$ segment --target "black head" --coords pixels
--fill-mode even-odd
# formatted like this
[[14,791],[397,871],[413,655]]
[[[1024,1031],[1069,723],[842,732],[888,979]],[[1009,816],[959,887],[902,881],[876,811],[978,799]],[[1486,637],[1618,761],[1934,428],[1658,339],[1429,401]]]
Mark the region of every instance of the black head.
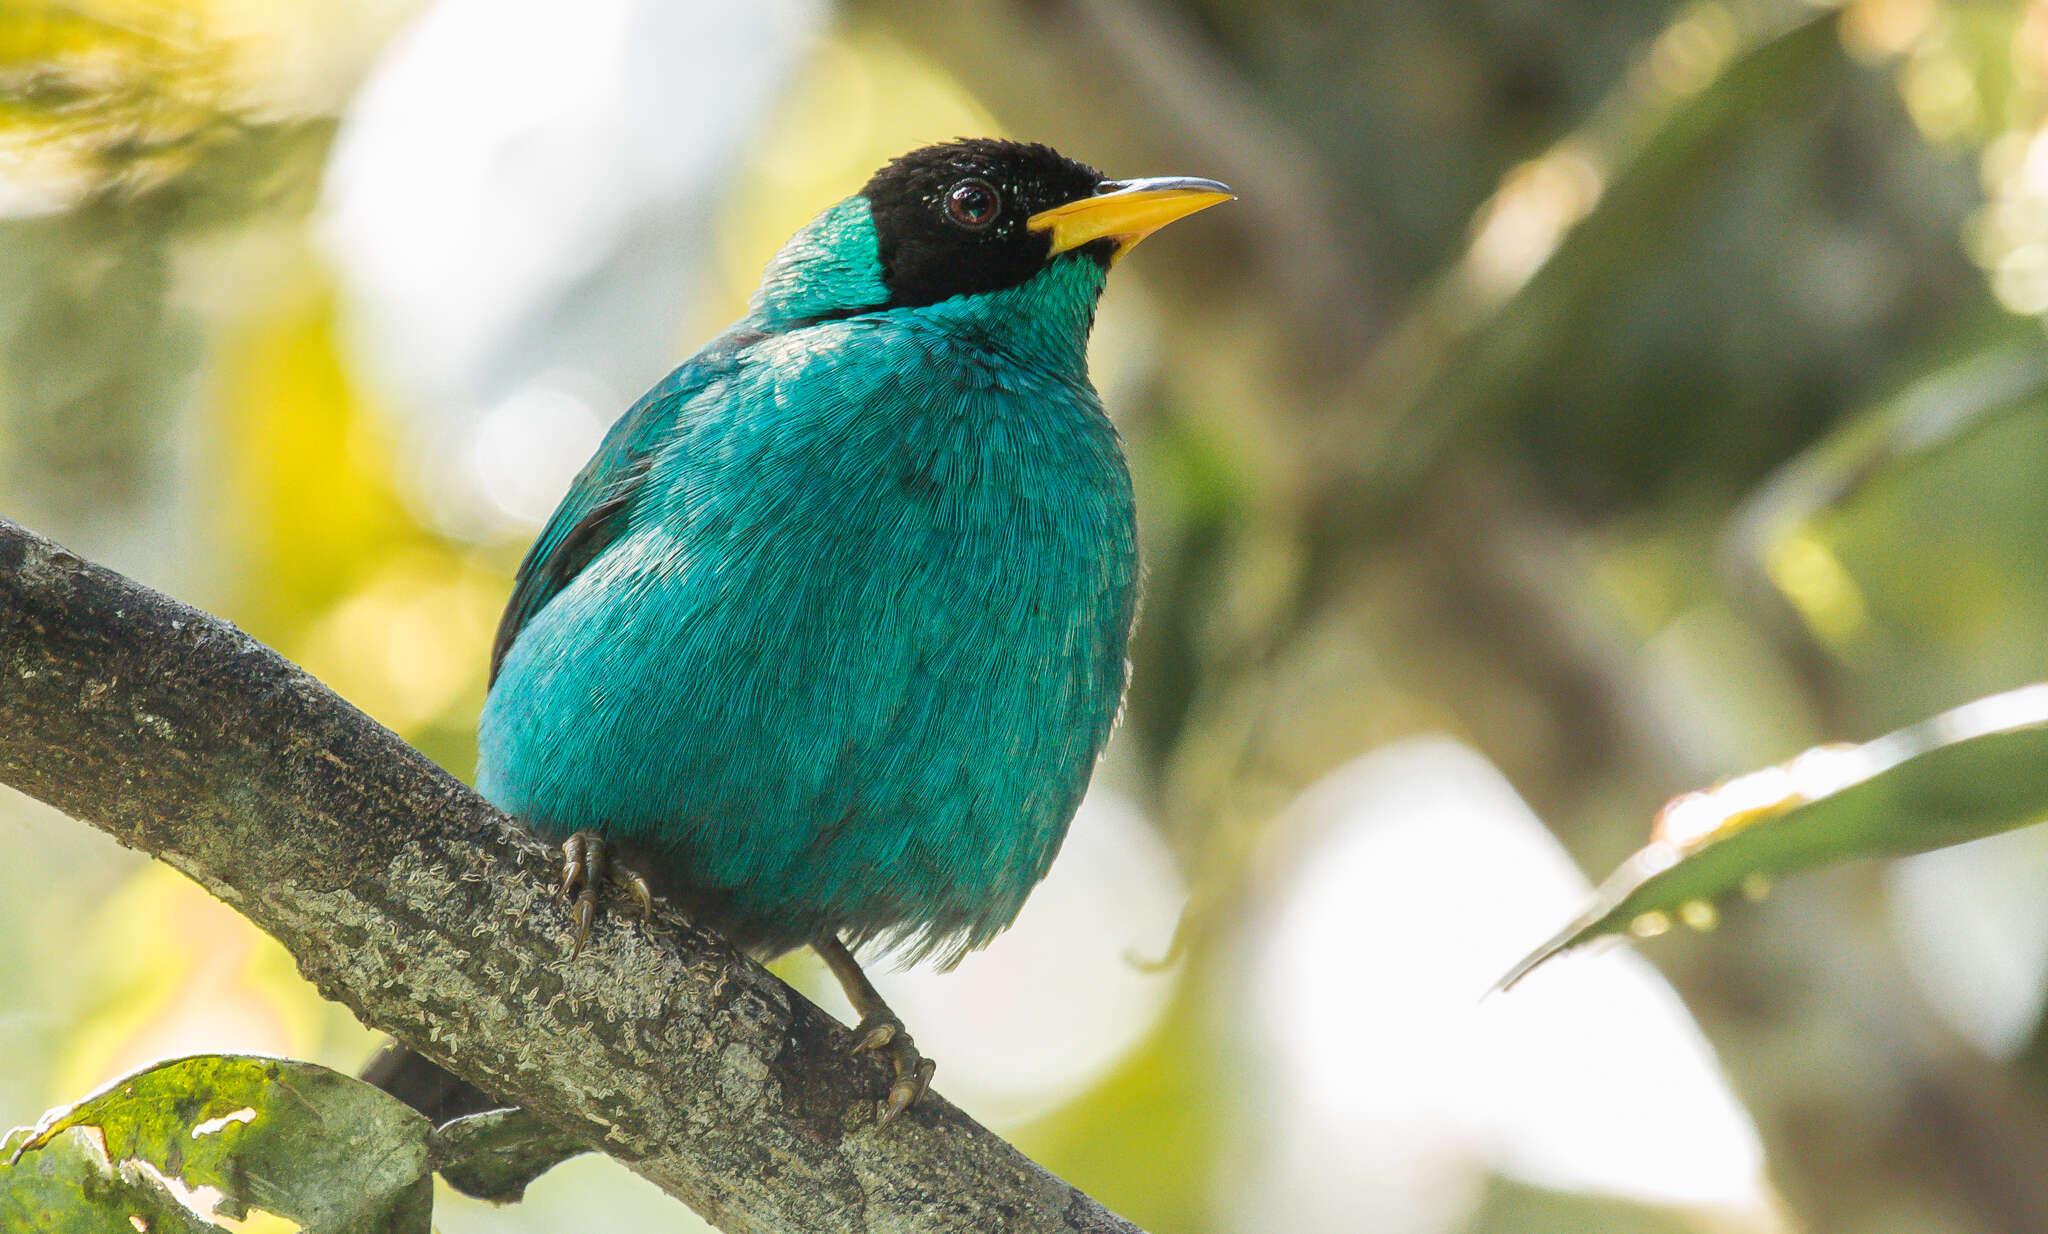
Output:
[[[890,307],[915,307],[965,294],[994,291],[1021,284],[1040,270],[1052,255],[1051,237],[1026,225],[1035,213],[1094,194],[1105,178],[1093,168],[1062,156],[1047,146],[992,139],[965,139],[915,150],[891,162],[873,176],[863,191],[871,207]],[[1107,265],[1115,245],[1102,241],[1079,251]]]

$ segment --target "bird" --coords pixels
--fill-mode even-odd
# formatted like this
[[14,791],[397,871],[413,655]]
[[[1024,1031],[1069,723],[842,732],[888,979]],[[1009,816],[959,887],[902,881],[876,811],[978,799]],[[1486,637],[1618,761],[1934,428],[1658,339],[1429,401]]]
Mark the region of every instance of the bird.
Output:
[[[854,958],[863,947],[948,968],[1009,926],[1054,859],[1121,710],[1140,583],[1134,493],[1120,438],[1088,376],[1087,344],[1110,267],[1156,229],[1233,197],[1225,184],[1190,176],[1115,180],[1040,143],[966,138],[916,149],[881,166],[859,192],[821,211],[771,259],[745,315],[655,385],[614,424],[522,561],[492,648],[475,783],[481,795],[561,850],[578,952],[614,884],[644,909],[657,895],[762,960],[808,945],[826,962],[859,1017],[854,1049],[885,1054],[892,1074],[876,1120],[886,1126],[926,1092],[935,1070]],[[372,1077],[438,1117],[502,1105],[397,1046]]]

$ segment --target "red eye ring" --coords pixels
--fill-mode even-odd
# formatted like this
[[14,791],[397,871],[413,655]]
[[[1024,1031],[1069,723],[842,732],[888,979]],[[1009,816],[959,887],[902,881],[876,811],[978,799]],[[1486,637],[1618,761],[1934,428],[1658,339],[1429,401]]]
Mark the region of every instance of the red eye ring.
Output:
[[967,179],[950,188],[946,198],[947,211],[952,221],[961,226],[973,229],[985,227],[996,219],[1001,209],[1001,199],[994,187],[981,179]]

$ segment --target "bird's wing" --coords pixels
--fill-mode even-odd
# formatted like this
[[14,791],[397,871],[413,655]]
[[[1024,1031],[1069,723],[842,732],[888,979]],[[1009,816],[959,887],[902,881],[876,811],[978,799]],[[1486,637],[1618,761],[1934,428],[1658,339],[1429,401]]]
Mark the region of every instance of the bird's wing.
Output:
[[681,366],[653,388],[614,424],[598,450],[580,473],[520,565],[513,590],[499,623],[491,653],[490,681],[494,683],[504,659],[522,627],[625,530],[653,454],[684,407],[723,367],[700,359]]

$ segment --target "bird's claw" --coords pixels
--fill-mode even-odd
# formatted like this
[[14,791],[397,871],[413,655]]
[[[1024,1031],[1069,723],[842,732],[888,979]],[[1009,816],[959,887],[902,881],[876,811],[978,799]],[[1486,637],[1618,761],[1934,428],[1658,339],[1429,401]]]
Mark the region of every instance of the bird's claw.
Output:
[[596,893],[587,887],[574,901],[572,912],[575,929],[571,958],[578,958],[585,944],[596,915]]
[[855,1028],[854,1054],[886,1051],[891,1062],[893,1078],[885,1100],[881,1102],[876,1127],[884,1127],[919,1100],[929,1088],[936,1065],[920,1053],[900,1020],[888,1007],[842,940],[832,932],[817,937],[811,945],[841,984],[860,1019]]
[[650,920],[653,907],[653,893],[650,885],[644,877],[632,870],[619,867],[614,872],[615,880],[624,885],[637,910],[637,914],[642,921]]
[[609,846],[601,836],[591,831],[578,831],[569,836],[562,846],[562,893],[570,902],[575,930],[571,958],[579,957],[598,914],[601,896],[607,883],[622,888],[637,907],[637,915],[644,921],[651,916],[653,897],[651,887],[644,877],[614,860]]
[[857,1036],[854,1052],[888,1051],[894,1078],[877,1120],[877,1127],[885,1127],[899,1115],[917,1102],[928,1090],[936,1068],[935,1062],[921,1054],[897,1017],[884,1010],[866,1015],[855,1029]]
[[901,1021],[887,1013],[867,1016],[855,1029],[859,1037],[854,1049],[856,1053],[879,1050],[889,1045],[904,1031]]
[[886,1127],[896,1116],[909,1108],[928,1091],[936,1066],[935,1061],[920,1056],[906,1074],[900,1058],[898,1062],[898,1075],[891,1087],[883,1110],[877,1120],[877,1127]]

